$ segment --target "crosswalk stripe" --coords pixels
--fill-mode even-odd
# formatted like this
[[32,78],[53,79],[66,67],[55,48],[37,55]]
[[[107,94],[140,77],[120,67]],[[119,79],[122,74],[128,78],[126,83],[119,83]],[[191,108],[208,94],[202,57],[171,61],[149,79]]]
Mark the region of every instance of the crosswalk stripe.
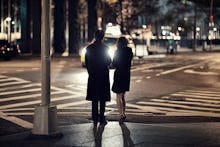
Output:
[[[173,93],[175,94],[171,94],[171,96],[177,96],[188,97],[195,98],[208,99],[220,100],[220,97],[214,97],[208,96],[196,95],[185,93]],[[219,102],[220,104],[220,101]]]
[[187,98],[186,96],[185,100],[190,101],[199,102],[212,103],[219,104],[219,101],[211,100],[207,99],[203,99],[195,98],[197,99],[191,98]]
[[14,81],[16,82],[11,81],[13,82],[1,83],[0,84],[1,88],[3,86],[8,86],[18,84],[31,83],[28,81]]
[[143,65],[133,69],[131,69],[131,72],[143,70],[147,70],[146,69],[158,67],[166,65],[172,65],[177,64],[172,62],[170,63],[164,63],[152,64],[154,65],[150,64],[151,65],[147,64],[143,64]]
[[51,85],[51,89],[65,92],[70,94],[82,96],[84,97],[85,95],[85,93],[80,92],[72,91],[65,89],[60,88],[52,86]]
[[3,78],[5,79],[0,79],[0,82],[12,81],[14,79]]
[[[1,97],[0,102],[12,101],[13,100],[19,100],[26,99],[37,98],[41,96],[41,93],[37,93],[39,94],[33,94],[25,95],[17,96],[6,98],[2,98]],[[65,93],[61,91],[53,91],[55,92],[51,92],[51,95]]]
[[189,68],[200,65],[201,64],[206,63],[204,62],[202,63],[198,63],[184,66],[173,69],[165,71],[160,73],[161,74],[163,75],[168,74],[179,71],[184,69]]
[[4,95],[16,94],[28,92],[34,92],[39,91],[42,89],[40,88],[35,88],[33,89],[28,89],[22,90],[18,90],[6,92],[1,92],[0,94],[1,96]]
[[[175,111],[177,113],[175,114],[179,114],[176,116],[180,116],[184,113],[189,113],[190,115],[201,116],[217,117],[220,117],[220,113],[216,113],[203,111],[193,110],[189,110],[185,109],[185,110],[177,108],[164,107],[158,106],[150,106],[145,104],[143,107],[143,105],[140,107],[138,107],[143,109],[141,110],[147,110],[149,108],[153,110],[159,111],[158,112],[159,113],[164,113],[168,116],[172,115],[170,116],[172,116]],[[149,111],[149,112],[156,113],[158,113],[154,111]],[[141,100],[140,102],[142,102]]]
[[219,98],[220,96],[220,94],[213,94],[205,93],[191,92],[179,92],[179,94],[186,94],[195,95],[204,96],[217,97]]
[[10,112],[13,111],[11,112],[16,111],[14,112],[23,111],[33,111],[35,109],[33,108],[13,108],[11,109],[5,109],[0,111],[5,112]]
[[[15,103],[6,105],[0,106],[0,110],[3,109],[13,108],[21,106],[34,105],[42,103],[41,102],[41,100],[34,100],[36,101],[31,101],[19,103]],[[57,98],[51,98],[51,102],[59,101],[64,100],[75,98],[77,98],[81,96],[79,95],[71,95],[69,96],[65,96]]]
[[[219,96],[220,98],[220,94],[216,94],[202,93],[191,92],[187,94],[196,95],[203,96],[216,97],[220,99]],[[181,92],[179,93],[183,93],[183,94],[187,92]]]
[[188,109],[193,110],[191,109],[196,110],[207,111],[211,111],[220,112],[220,109],[214,108],[207,108],[203,107],[189,106],[185,105],[173,104],[166,103],[156,102],[138,102],[138,104],[140,104],[151,105],[156,106],[154,105],[159,106],[157,105],[161,106],[174,107],[178,108],[176,107],[181,108]]
[[219,104],[215,104],[203,103],[199,102],[185,101],[177,101],[167,100],[155,99],[151,99],[151,101],[156,102],[173,103],[171,104],[182,104],[195,105],[202,106],[215,107],[219,107],[220,109],[220,105]]
[[24,88],[28,88],[38,86],[38,84],[27,84],[25,85],[13,85],[9,87],[1,88],[0,91],[12,90],[16,90]]
[[220,92],[216,91],[212,91],[204,90],[186,90],[186,92],[191,92],[202,93],[215,94],[219,94],[220,96]]
[[15,124],[16,124],[25,128],[33,128],[33,124],[29,122],[13,116],[8,116],[5,114],[1,112],[0,113],[0,117],[4,119],[14,123]]
[[7,78],[7,76],[0,75],[0,78]]
[[70,103],[62,104],[58,104],[57,107],[59,109],[65,107],[78,105],[87,104],[91,102],[84,100],[81,101],[79,101]]

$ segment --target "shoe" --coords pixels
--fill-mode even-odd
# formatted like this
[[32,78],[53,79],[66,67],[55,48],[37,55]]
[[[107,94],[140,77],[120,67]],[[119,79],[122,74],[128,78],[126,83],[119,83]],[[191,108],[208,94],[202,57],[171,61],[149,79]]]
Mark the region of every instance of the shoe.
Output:
[[96,125],[98,124],[98,121],[93,121],[93,124]]
[[123,124],[126,118],[126,116],[125,115],[121,115],[120,119],[119,120],[119,124]]

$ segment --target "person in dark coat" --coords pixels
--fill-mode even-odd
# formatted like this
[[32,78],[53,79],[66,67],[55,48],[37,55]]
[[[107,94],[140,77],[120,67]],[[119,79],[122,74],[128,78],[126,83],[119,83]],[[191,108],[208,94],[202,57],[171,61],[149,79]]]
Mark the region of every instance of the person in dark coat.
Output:
[[130,90],[130,74],[131,62],[133,57],[133,53],[131,48],[127,46],[128,44],[128,40],[124,37],[120,37],[118,40],[117,45],[117,49],[114,56],[113,61],[113,63],[112,63],[115,68],[113,85],[112,86],[112,90],[115,94],[116,92],[117,104],[118,109],[120,116],[120,120],[118,121],[122,124],[126,117],[125,112],[125,105],[126,107],[125,98],[125,93]]
[[[104,32],[101,30],[99,30],[95,32],[94,39],[95,39],[86,49],[85,59],[86,63],[87,70],[89,75],[88,79],[87,88],[87,93],[86,100],[92,101],[92,117],[94,124],[98,124],[97,123],[99,119],[101,124],[107,124],[107,122],[104,115],[105,111],[105,109],[106,101],[110,101],[110,89],[109,70],[109,66],[111,63],[111,59],[108,54],[108,48],[102,41],[104,37]],[[98,111],[98,104],[100,101],[100,114]]]

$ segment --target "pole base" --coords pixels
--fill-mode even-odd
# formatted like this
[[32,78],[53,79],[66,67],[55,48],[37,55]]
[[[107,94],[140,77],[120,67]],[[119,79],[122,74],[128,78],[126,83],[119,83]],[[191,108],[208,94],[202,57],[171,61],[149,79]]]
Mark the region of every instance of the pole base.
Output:
[[57,111],[56,106],[39,106],[35,108],[34,119],[34,123],[32,133],[34,135],[41,135],[52,136],[60,133],[57,130]]

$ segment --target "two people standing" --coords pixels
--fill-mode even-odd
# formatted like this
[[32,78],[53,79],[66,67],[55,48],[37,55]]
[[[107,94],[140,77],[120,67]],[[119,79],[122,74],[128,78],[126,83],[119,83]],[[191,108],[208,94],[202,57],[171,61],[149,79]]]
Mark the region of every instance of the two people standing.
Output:
[[[85,57],[87,70],[89,75],[88,80],[87,91],[87,95],[86,100],[92,101],[92,115],[93,123],[96,124],[100,121],[100,124],[107,124],[104,114],[105,110],[106,101],[110,101],[110,88],[109,71],[109,67],[111,62],[115,68],[114,79],[112,90],[116,94],[117,100],[117,105],[120,117],[119,123],[123,123],[126,117],[125,112],[125,91],[129,91],[130,83],[130,72],[131,62],[133,55],[131,48],[127,47],[128,43],[127,39],[124,37],[119,37],[117,44],[117,49],[114,56],[113,62],[108,54],[108,48],[103,42],[104,35],[104,31],[99,30],[94,33],[94,40],[87,48]],[[100,103],[100,109],[97,108]],[[97,111],[100,110],[100,112]]]

